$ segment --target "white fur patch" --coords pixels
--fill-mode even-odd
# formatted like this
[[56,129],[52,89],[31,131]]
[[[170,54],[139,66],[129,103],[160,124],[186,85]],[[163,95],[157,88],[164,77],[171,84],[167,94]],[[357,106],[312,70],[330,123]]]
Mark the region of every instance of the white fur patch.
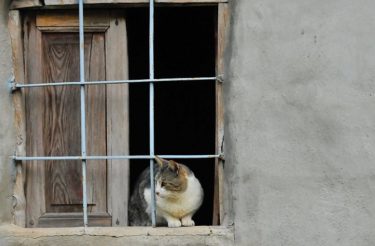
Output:
[[[184,221],[186,224],[193,225],[194,221],[191,221],[191,218],[200,206],[203,200],[203,190],[200,183],[194,175],[189,175],[187,179],[187,187],[185,191],[180,193],[167,191],[161,187],[159,183],[156,184],[155,191],[160,193],[159,197],[156,194],[156,212],[158,219],[163,218],[167,220],[171,217],[177,219],[181,219],[185,217],[190,217],[190,220],[186,218]],[[151,189],[144,189],[144,197],[148,205],[147,209],[147,213],[151,214]],[[175,195],[172,200],[167,198],[171,195]]]

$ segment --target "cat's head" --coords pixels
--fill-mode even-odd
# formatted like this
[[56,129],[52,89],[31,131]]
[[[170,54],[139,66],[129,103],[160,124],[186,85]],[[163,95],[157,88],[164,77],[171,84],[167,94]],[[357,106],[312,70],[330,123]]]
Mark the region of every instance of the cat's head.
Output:
[[187,180],[189,173],[188,168],[184,165],[176,162],[172,160],[166,160],[156,156],[155,159],[159,167],[156,173],[155,177],[156,185],[155,187],[156,195],[162,198],[169,199],[173,199],[177,198],[178,194],[185,191],[187,187]]

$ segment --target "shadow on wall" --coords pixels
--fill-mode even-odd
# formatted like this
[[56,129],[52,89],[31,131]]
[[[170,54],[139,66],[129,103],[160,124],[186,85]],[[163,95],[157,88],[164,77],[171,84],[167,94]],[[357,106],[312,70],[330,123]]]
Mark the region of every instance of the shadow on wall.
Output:
[[3,20],[2,23],[8,23],[8,13],[11,0],[4,0],[3,5],[1,9],[5,11],[5,13],[2,13]]

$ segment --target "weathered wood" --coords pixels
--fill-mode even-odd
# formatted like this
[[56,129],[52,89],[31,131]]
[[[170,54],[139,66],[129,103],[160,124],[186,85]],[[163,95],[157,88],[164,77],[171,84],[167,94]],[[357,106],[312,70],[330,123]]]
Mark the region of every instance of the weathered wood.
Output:
[[[37,27],[79,27],[79,19],[77,11],[57,11],[55,12],[46,12],[37,16],[36,23]],[[84,23],[85,27],[108,27],[109,23],[108,12],[104,10],[100,12],[95,12],[95,16],[93,11],[87,10],[85,12]]]
[[[149,3],[149,0],[98,0],[85,0],[85,4],[103,4],[103,3],[107,4],[116,3],[114,4],[127,3]],[[219,3],[226,2],[229,0],[155,0],[156,3]],[[66,5],[77,4],[77,0],[45,0],[45,5]]]
[[[109,3],[107,4],[116,3],[145,3],[149,0],[106,0],[85,0],[84,4],[98,4]],[[75,0],[45,0],[45,5],[68,5],[77,4],[77,1]]]
[[[80,155],[81,144],[80,141],[80,91],[79,87],[74,87],[63,86],[59,87],[48,87],[41,89],[44,93],[43,100],[43,104],[37,105],[33,105],[33,109],[41,107],[45,116],[41,119],[43,126],[43,136],[31,136],[35,138],[42,138],[43,148],[43,155],[61,156],[68,155]],[[46,161],[44,165],[46,165],[46,212],[77,212],[82,210],[82,202],[81,165],[79,160],[72,161]],[[41,81],[49,83],[78,80],[79,76],[79,43],[77,34],[43,33],[42,42],[43,56],[42,65],[43,73]],[[85,51],[90,50],[89,38],[86,34],[85,47]]]
[[[129,107],[128,84],[119,84],[117,85],[107,85],[107,155],[129,155]],[[110,21],[110,27],[107,32],[106,39],[106,53],[107,57],[106,66],[106,70],[107,80],[117,80],[128,79],[128,61],[127,42],[126,23],[124,17],[124,13],[118,12],[114,12],[110,15],[114,18]],[[110,184],[108,196],[108,206],[112,215],[112,226],[126,226],[128,221],[127,217],[129,189],[129,160],[109,160],[109,166],[108,179]]]
[[12,211],[13,219],[13,223],[16,225],[20,226],[25,227],[26,221],[26,200],[25,196],[24,187],[23,170],[22,163],[16,163],[16,179],[13,191],[12,199],[13,197],[12,205],[13,209]]
[[[77,5],[77,0],[44,0],[44,5],[41,0],[13,0],[11,4],[11,9],[32,8],[47,6],[56,6],[73,5]],[[145,4],[149,3],[149,0],[85,0],[85,5],[96,4]],[[225,3],[229,0],[155,0],[156,3],[185,4],[199,4],[210,3],[208,4],[217,3]]]
[[[22,23],[19,11],[14,10],[9,12],[8,28],[9,30],[12,49],[12,57],[14,77],[16,81],[24,81],[24,66],[23,53],[22,30]],[[24,166],[25,164],[20,161],[15,161],[16,169],[16,179],[13,191],[13,223],[24,228],[26,221],[26,202],[24,188]],[[16,155],[23,156],[26,154],[26,144],[25,142],[26,138],[25,121],[24,100],[23,91],[19,90],[13,93],[14,117],[14,121],[16,133]]]
[[[87,129],[86,133],[87,141],[87,155],[107,155],[106,146],[106,88],[102,85],[90,85],[86,87],[86,103],[87,107],[86,114]],[[89,212],[100,212],[107,211],[107,160],[87,160],[87,182],[89,185],[87,191],[88,204],[89,203],[95,204],[95,206],[89,206]],[[90,52],[86,52],[87,64],[89,64],[86,74],[87,81],[92,81],[105,80],[106,71],[105,56],[105,37],[104,33],[94,33],[90,41],[91,45]]]
[[39,7],[43,6],[43,4],[41,0],[13,0],[10,5],[10,9],[31,8],[29,7]]
[[[46,89],[46,99],[45,108],[46,116],[44,120],[46,125],[44,142],[46,153],[57,156],[70,155],[80,155],[80,143],[79,139],[80,133],[80,114],[79,87],[51,87]],[[47,212],[73,212],[82,210],[82,197],[81,168],[80,161],[48,161],[46,179],[47,187],[53,187],[52,189],[46,188]],[[79,49],[78,34],[62,33],[49,33],[43,35],[45,55],[44,62],[46,68],[44,80],[48,82],[67,81],[76,81],[79,77]],[[104,86],[86,86],[87,152],[90,155],[106,155],[105,90]],[[87,164],[87,193],[88,203],[94,205],[89,207],[89,212],[101,212],[106,211],[106,160],[89,160]],[[105,54],[104,33],[85,34],[85,48],[86,80],[105,80]]]
[[224,3],[228,2],[228,0],[155,0],[156,3]]
[[216,53],[217,61],[216,70],[218,75],[223,75],[225,69],[224,64],[224,55],[226,44],[227,46],[228,38],[229,18],[230,18],[229,13],[229,8],[228,4],[223,3],[218,5],[218,23],[217,40],[217,55]]
[[[38,223],[39,227],[79,227],[83,226],[83,213],[65,213],[63,217],[60,213],[48,213],[41,216]],[[111,216],[106,213],[90,213],[88,216],[89,227],[102,226],[111,226]]]
[[[21,19],[20,12],[16,10],[11,10],[13,11],[9,11],[9,15],[8,26],[10,37],[12,48],[12,53],[13,71],[16,81],[24,81],[24,64],[23,51],[22,28],[22,23]],[[25,145],[24,140],[21,136],[17,136],[17,152],[20,154],[25,154]],[[18,95],[19,94],[13,94]],[[16,121],[19,122],[21,121]]]
[[[67,87],[61,86],[27,90],[28,94],[27,122],[28,148],[27,155],[34,156],[53,155],[57,156],[72,155],[80,155],[80,104],[79,87]],[[70,212],[82,212],[81,166],[79,161],[52,161],[40,162],[32,161],[28,166],[27,198],[28,204],[28,227],[57,226],[59,220],[66,226],[75,226],[79,220],[70,216]],[[77,81],[79,77],[79,43],[78,32],[50,32],[43,33],[36,25],[36,16],[26,16],[25,25],[25,42],[27,46],[26,58],[27,62],[27,81],[38,82]],[[86,113],[87,155],[107,155],[107,98],[105,85],[86,86]],[[112,221],[107,204],[107,192],[110,188],[107,183],[107,166],[105,160],[90,160],[87,164],[87,191],[89,215],[99,213],[104,214],[106,218],[95,219],[88,225],[111,225]],[[85,76],[87,81],[100,80],[106,80],[106,67],[113,56],[117,56],[118,52],[112,52],[108,57],[105,42],[113,44],[115,48],[121,47],[116,41],[106,38],[106,33],[102,32],[90,33],[85,33]],[[54,225],[50,215],[47,219],[43,214],[58,213]],[[121,29],[125,29],[125,25],[119,25]],[[112,21],[117,28],[118,22]],[[93,17],[96,13],[92,13],[89,18]],[[122,134],[115,130],[115,134]],[[59,26],[59,31],[64,27]],[[70,30],[69,25],[65,30]],[[119,103],[113,105],[118,107]],[[121,129],[120,125],[117,129]]]
[[[68,27],[54,27],[44,26],[42,27],[38,27],[39,30],[43,32],[55,33],[59,33],[63,32],[64,33],[71,32],[75,33],[74,32],[78,33],[79,32],[79,28],[78,26]],[[99,27],[91,26],[89,27],[85,27],[85,33],[93,33],[97,32],[101,33],[106,32],[106,30],[109,28],[105,26]]]
[[[229,17],[229,12],[227,4],[223,3],[218,6],[217,38],[216,57],[216,76],[223,76],[224,70],[224,52],[227,41]],[[213,225],[218,225],[222,223],[224,214],[223,196],[224,180],[223,160],[219,158],[215,160],[215,180],[214,197],[213,220]],[[216,153],[222,153],[224,150],[223,143],[224,145],[224,116],[223,93],[222,81],[216,81],[216,131],[215,135],[216,141],[215,147]]]
[[[37,161],[30,161],[25,165],[27,166],[26,170],[27,174],[26,181],[26,196],[27,200],[26,213],[26,227],[37,227],[39,218],[46,209],[45,202],[45,166],[43,162]],[[26,125],[27,129],[26,134],[26,154],[29,156],[39,156],[44,155],[42,138],[43,134],[43,127],[40,120],[44,118],[43,107],[34,107],[34,105],[39,105],[43,104],[44,92],[38,89],[39,90],[25,90],[26,102]],[[24,26],[24,33],[26,48],[25,52],[26,56],[25,62],[26,80],[32,83],[36,81],[41,81],[42,69],[42,48],[41,44],[42,40],[41,33],[37,29],[35,25],[35,15],[30,15],[25,17]]]

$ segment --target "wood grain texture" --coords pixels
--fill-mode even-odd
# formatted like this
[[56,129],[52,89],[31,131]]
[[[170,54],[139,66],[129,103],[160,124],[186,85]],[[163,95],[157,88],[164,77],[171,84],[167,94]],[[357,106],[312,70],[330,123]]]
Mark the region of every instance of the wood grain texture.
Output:
[[[149,1],[147,0],[106,0],[85,0],[85,4],[91,4],[116,3],[145,3]],[[45,5],[68,5],[77,4],[76,0],[45,0]]]
[[[228,4],[223,3],[218,6],[217,36],[216,57],[216,76],[223,76],[224,70],[224,55],[225,47],[227,42],[228,36],[229,13]],[[223,191],[224,185],[224,172],[223,168],[224,162],[222,159],[217,158],[215,161],[215,180],[214,197],[213,220],[213,225],[219,225],[223,222],[224,216]],[[215,137],[216,141],[215,148],[216,153],[223,153],[224,149],[224,114],[223,95],[223,91],[222,82],[216,80],[216,130]]]
[[[72,5],[76,5],[78,1],[74,0],[44,0],[44,5],[41,0],[13,0],[11,4],[11,9],[32,8],[46,6],[51,6]],[[145,4],[149,3],[149,0],[85,0],[85,4]],[[156,3],[160,3],[183,4],[189,4],[220,3],[224,3],[229,1],[227,0],[155,0]]]
[[[9,12],[8,27],[10,35],[12,50],[13,74],[14,72],[15,81],[24,81],[24,67],[23,52],[22,29],[21,17],[19,11],[14,10]],[[12,213],[13,217],[13,224],[24,227],[26,223],[26,200],[24,188],[24,176],[26,163],[22,163],[22,161],[15,161],[16,169],[16,179],[13,191],[13,209]],[[25,156],[26,152],[26,133],[25,124],[24,95],[21,90],[18,90],[13,93],[14,117],[14,121],[16,133],[16,150],[15,152],[17,156]]]
[[[107,151],[108,155],[129,155],[129,107],[128,84],[119,84],[117,85],[107,85]],[[126,24],[123,12],[114,12],[110,13],[113,18],[110,23],[110,27],[107,32],[106,39],[106,53],[107,57],[106,66],[106,70],[107,80],[119,80],[128,79],[128,62],[127,41]],[[110,170],[108,173],[108,178],[110,186],[108,192],[108,205],[109,210],[112,215],[112,226],[126,226],[128,221],[127,217],[129,189],[129,160],[109,160],[109,166]]]
[[[43,139],[44,155],[49,156],[80,155],[81,150],[80,135],[80,87],[58,86],[60,87],[48,87],[44,88],[44,101],[42,105],[33,105],[33,108],[38,107],[42,107],[44,112],[44,116],[41,120],[43,125]],[[82,191],[81,176],[82,174],[80,160],[69,161],[46,161],[46,198],[47,212],[70,212],[81,211]],[[51,83],[65,81],[77,81],[79,78],[79,43],[77,34],[53,34],[45,33],[43,36],[43,77],[41,81]],[[89,44],[90,36],[85,35],[85,51],[91,50],[87,47]],[[77,206],[58,206],[58,205],[74,204]]]
[[228,2],[228,0],[155,0],[156,3],[223,3]]
[[[120,3],[149,3],[149,0],[99,0],[86,0],[84,4],[100,4],[107,3],[105,4],[115,3],[119,4]],[[226,2],[229,0],[155,0],[156,3],[215,3]],[[45,0],[45,5],[62,5],[77,4],[76,0]]]
[[[37,16],[36,23],[37,27],[79,27],[79,19],[77,11],[54,11],[52,12],[45,12]],[[90,27],[109,27],[108,11],[104,10],[100,12],[94,12],[90,10],[85,10],[84,22],[85,28]]]
[[[79,87],[51,87],[46,89],[46,101],[45,136],[47,137],[44,141],[47,155],[80,155],[80,120],[80,114]],[[47,202],[50,206],[46,212],[74,212],[82,210],[82,197],[81,168],[80,161],[47,161],[48,168],[46,177],[47,187],[52,187],[47,194]],[[78,34],[59,34],[44,34],[45,43],[43,47],[47,52],[44,61],[46,65],[45,81],[79,81],[79,51]],[[105,87],[98,85],[86,86],[86,112],[87,154],[92,155],[106,155],[106,114],[105,110],[106,100]],[[89,205],[89,212],[101,212],[106,211],[106,160],[92,160],[87,162],[87,196]],[[95,33],[85,34],[85,76],[87,80],[105,80],[105,54],[104,33]]]
[[41,0],[13,0],[11,3],[9,8],[12,9],[26,8],[35,7],[39,7],[43,6],[43,4]]
[[[58,213],[47,213],[40,217],[39,222],[39,227],[79,227],[83,226],[83,213],[65,213],[63,217]],[[111,226],[111,217],[106,213],[90,213],[88,216],[88,227],[94,227]]]
[[[104,85],[90,85],[86,87],[86,106],[87,104],[86,116],[87,128],[86,126],[87,148],[87,155],[107,155],[106,146],[106,89]],[[107,211],[107,160],[87,160],[87,167],[87,193],[88,203],[95,204],[95,206],[89,206],[88,208],[89,212],[100,212]],[[105,80],[106,69],[105,65],[105,38],[104,33],[93,33],[91,39],[90,52],[87,52],[87,60],[86,64],[90,64],[86,72],[86,80],[89,81]]]
[[[46,209],[45,204],[45,166],[43,162],[39,161],[30,161],[27,163],[26,174],[26,197],[27,201],[26,214],[27,219],[26,224],[29,227],[37,227],[39,218]],[[26,104],[26,154],[29,156],[38,156],[44,154],[42,138],[39,136],[43,136],[43,128],[40,120],[44,118],[44,112],[42,107],[34,107],[34,105],[43,105],[44,92],[38,89],[36,90],[25,90]],[[35,25],[35,15],[30,15],[25,17],[24,24],[24,35],[26,47],[25,54],[26,55],[25,62],[26,72],[25,79],[31,83],[40,82],[42,73],[42,48],[41,44],[42,40],[41,33],[37,29]]]
[[[27,132],[27,155],[32,156],[52,155],[56,156],[73,155],[80,155],[80,98],[79,87],[58,86],[27,90],[26,100],[27,104],[26,112]],[[50,216],[46,219],[43,214],[54,214],[55,221],[60,221],[65,225],[76,226],[78,218],[69,217],[71,212],[82,212],[82,206],[81,161],[70,160],[68,161],[48,161],[42,162],[32,161],[28,163],[27,188],[27,226],[31,227],[48,226],[56,226]],[[36,25],[36,15],[27,15],[24,24],[25,33],[24,42],[28,45],[25,53],[27,70],[26,79],[32,83],[42,81],[50,83],[62,81],[79,81],[79,43],[78,33],[74,32],[52,32],[43,33]],[[107,155],[107,93],[105,85],[86,86],[86,114],[87,154],[92,155]],[[87,176],[88,208],[89,214],[105,214],[105,216],[95,220],[94,225],[108,225],[112,223],[111,217],[108,213],[107,200],[107,165],[105,160],[89,160],[87,164]],[[106,38],[104,32],[85,33],[85,76],[87,81],[98,80],[106,80]]]

